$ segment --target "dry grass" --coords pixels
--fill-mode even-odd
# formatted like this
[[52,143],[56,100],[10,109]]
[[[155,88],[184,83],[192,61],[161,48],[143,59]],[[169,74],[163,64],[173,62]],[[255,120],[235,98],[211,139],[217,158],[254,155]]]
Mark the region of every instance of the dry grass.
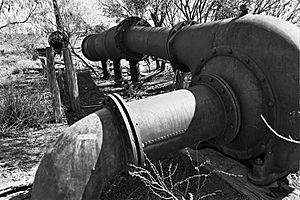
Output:
[[225,174],[229,176],[239,176],[218,170],[214,170],[204,173],[203,169],[206,165],[210,165],[210,161],[208,160],[198,165],[195,165],[189,152],[186,148],[186,155],[188,156],[190,164],[193,166],[194,173],[187,176],[180,176],[181,170],[178,170],[178,164],[169,163],[166,167],[160,161],[156,164],[152,163],[152,161],[148,159],[146,155],[146,167],[138,167],[134,165],[129,165],[133,168],[129,173],[131,176],[140,179],[151,192],[160,199],[171,200],[186,200],[203,199],[209,197],[218,195],[221,190],[216,190],[212,192],[203,194],[203,189],[208,179],[212,174],[217,173],[221,173]]
[[1,92],[0,101],[0,136],[6,136],[13,131],[21,131],[25,129],[30,128],[38,129],[43,128],[46,123],[49,122],[52,110],[49,95],[44,85],[38,82],[27,83],[25,84],[21,82],[12,82],[0,86],[0,94]]

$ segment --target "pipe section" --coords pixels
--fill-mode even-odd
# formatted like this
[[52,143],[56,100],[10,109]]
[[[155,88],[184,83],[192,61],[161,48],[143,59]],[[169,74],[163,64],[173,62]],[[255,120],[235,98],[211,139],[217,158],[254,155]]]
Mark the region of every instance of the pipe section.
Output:
[[67,129],[58,139],[51,151],[45,154],[36,173],[31,198],[33,200],[77,200],[86,198],[84,199],[98,199],[94,196],[99,196],[102,188],[107,181],[119,174],[122,170],[126,170],[127,159],[124,150],[124,145],[117,126],[114,122],[113,114],[107,109],[103,109],[80,120]]
[[85,38],[82,43],[82,52],[85,57],[92,61],[97,61],[110,59],[113,60],[118,60],[124,57],[121,50],[118,47],[115,41],[114,36],[116,31],[116,27],[114,27],[100,34],[97,34],[91,35]]
[[[128,132],[125,131],[120,120],[136,122],[136,128],[142,143],[143,150],[151,159],[155,159],[171,152],[193,144],[198,141],[204,141],[215,137],[221,134],[223,129],[222,123],[225,119],[221,100],[214,91],[204,86],[197,86],[187,90],[180,90],[133,102],[126,104],[127,108],[121,107],[117,108],[113,105],[108,107],[88,116],[69,127],[59,138],[52,150],[45,154],[36,173],[32,195],[32,200],[62,200],[99,199],[104,185],[123,171],[127,169],[127,163],[134,163],[130,142],[128,144]],[[130,112],[126,117],[119,118],[118,112]]]
[[167,154],[199,142],[207,141],[218,136],[223,132],[225,123],[225,115],[222,103],[216,92],[205,86],[201,85],[184,90],[180,90],[164,94],[151,97],[137,101],[134,101],[127,104],[128,110],[133,120],[137,123],[144,149],[144,151],[151,159],[158,159]]

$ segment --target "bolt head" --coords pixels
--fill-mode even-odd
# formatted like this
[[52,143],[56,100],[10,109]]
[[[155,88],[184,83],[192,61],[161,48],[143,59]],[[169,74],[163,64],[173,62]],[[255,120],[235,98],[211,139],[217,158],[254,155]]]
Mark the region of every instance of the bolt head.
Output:
[[255,164],[258,165],[263,165],[263,160],[259,158],[256,158],[254,161]]

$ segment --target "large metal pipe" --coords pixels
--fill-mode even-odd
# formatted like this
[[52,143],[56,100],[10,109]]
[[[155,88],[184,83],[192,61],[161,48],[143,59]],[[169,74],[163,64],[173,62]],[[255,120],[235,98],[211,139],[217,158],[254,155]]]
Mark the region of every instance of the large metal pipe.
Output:
[[187,90],[180,90],[125,104],[121,98],[117,95],[112,95],[107,98],[105,102],[107,107],[79,121],[66,130],[64,134],[60,136],[52,151],[46,154],[43,159],[36,174],[34,188],[33,187],[32,199],[42,199],[46,200],[63,199],[99,199],[103,185],[121,172],[127,169],[127,163],[132,163],[138,165],[143,165],[143,152],[147,153],[150,159],[157,159],[163,155],[190,145],[198,141],[205,141],[216,137],[222,134],[225,128],[225,114],[222,103],[215,91],[204,86],[196,86]]
[[[170,60],[178,69],[192,72],[192,80],[190,88],[169,93],[133,102],[127,103],[117,94],[109,95],[104,102],[106,107],[71,126],[59,139],[53,149],[43,157],[35,178],[32,199],[98,199],[104,183],[126,168],[127,164],[143,165],[145,152],[150,158],[157,159],[163,154],[200,142],[206,141],[231,157],[251,163],[252,170],[248,178],[257,185],[267,185],[299,169],[300,149],[299,145],[288,142],[274,135],[261,119],[260,114],[264,115],[270,125],[285,137],[299,140],[300,120],[299,60],[300,50],[300,33],[298,28],[284,21],[272,17],[247,15],[243,17],[197,25],[182,22],[172,29],[141,27],[126,22],[101,34],[87,37],[82,44],[84,54],[91,60],[119,59],[132,57],[135,61],[144,54],[155,56]],[[258,158],[261,162],[252,162]]]

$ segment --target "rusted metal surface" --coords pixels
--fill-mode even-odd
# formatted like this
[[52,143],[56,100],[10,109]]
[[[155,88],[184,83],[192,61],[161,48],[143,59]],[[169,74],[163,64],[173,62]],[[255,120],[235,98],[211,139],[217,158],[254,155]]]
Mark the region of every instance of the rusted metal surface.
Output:
[[187,90],[180,90],[128,103],[128,109],[131,114],[132,118],[136,123],[143,143],[144,151],[150,158],[157,159],[171,152],[202,141],[206,141],[222,134],[224,127],[225,116],[222,103],[215,92],[209,88],[200,85],[198,86],[192,87]]
[[[232,88],[239,103],[241,111],[241,126],[236,138],[230,144],[216,146],[227,154],[238,159],[249,159],[263,155],[267,157],[273,155],[273,151],[283,155],[280,151],[284,149],[292,149],[281,142],[273,135],[260,118],[260,114],[264,115],[272,126],[286,137],[291,137],[299,139],[299,123],[291,123],[292,119],[290,113],[299,109],[299,65],[300,33],[297,27],[282,20],[268,16],[246,15],[242,17],[204,24],[195,24],[172,29],[166,28],[138,27],[133,26],[126,32],[125,43],[130,50],[170,60],[182,65],[179,69],[186,70],[186,65],[192,73],[193,79],[199,74],[214,74],[223,78]],[[282,170],[286,169],[284,173],[280,173],[278,177],[298,167],[298,162],[291,160],[292,164],[282,164]],[[292,151],[299,158],[300,151],[297,146]],[[281,158],[276,161],[276,157],[274,163],[283,163]],[[270,152],[269,146],[277,146]],[[261,180],[261,184],[266,184],[267,180]],[[176,34],[170,33],[176,29]]]
[[[80,173],[87,172],[83,177],[77,179],[79,185],[78,194],[72,199],[78,199],[83,190],[85,199],[95,199],[101,190],[103,183],[116,174],[129,162],[142,165],[143,161],[143,152],[153,159],[157,159],[162,155],[196,143],[208,142],[229,156],[252,165],[252,169],[248,177],[255,185],[267,185],[299,169],[300,146],[281,139],[274,135],[263,122],[260,116],[262,114],[271,126],[285,137],[299,140],[299,119],[292,114],[299,111],[299,76],[300,32],[297,27],[279,19],[266,16],[246,15],[242,17],[203,24],[178,25],[178,29],[137,26],[128,26],[122,37],[122,45],[126,45],[126,50],[137,54],[154,56],[170,60],[176,64],[177,68],[192,73],[192,82],[189,88],[132,102],[126,104],[119,95],[113,95],[110,99],[114,102],[106,104],[110,114],[100,116],[99,113],[108,112],[107,109],[99,111],[98,116],[107,124],[104,129],[98,133],[111,139],[103,141],[96,167],[96,173],[90,174],[85,167]],[[116,26],[100,34],[89,36],[84,40],[82,46],[84,55],[91,60],[112,60],[129,59],[115,39]],[[67,191],[72,191],[71,186],[76,171],[65,170],[61,165],[65,164],[46,155],[39,169],[44,175],[38,173],[35,184],[44,183],[52,173],[56,173],[55,178],[51,179],[54,185],[62,182]],[[50,154],[60,159],[63,154],[58,145],[70,140],[67,132]],[[48,193],[60,194],[60,188],[50,189],[40,189],[39,194],[44,190]],[[74,150],[74,143],[67,142],[64,148]],[[58,168],[52,168],[44,167],[47,162]],[[83,158],[89,154],[90,149],[82,153]],[[78,158],[72,163],[77,165],[82,160]],[[68,199],[68,197],[57,195],[58,199]],[[78,126],[86,126],[80,122]],[[91,162],[95,161],[94,156]]]
[[114,80],[117,85],[121,85],[123,81],[122,69],[121,67],[120,60],[113,60],[114,75],[114,77],[115,75]]
[[103,78],[105,79],[109,77],[110,75],[108,71],[107,64],[107,60],[101,60],[101,64],[103,73]]
[[139,83],[141,80],[141,78],[139,66],[138,62],[133,61],[129,61],[130,68],[130,72],[131,78],[132,83]]

